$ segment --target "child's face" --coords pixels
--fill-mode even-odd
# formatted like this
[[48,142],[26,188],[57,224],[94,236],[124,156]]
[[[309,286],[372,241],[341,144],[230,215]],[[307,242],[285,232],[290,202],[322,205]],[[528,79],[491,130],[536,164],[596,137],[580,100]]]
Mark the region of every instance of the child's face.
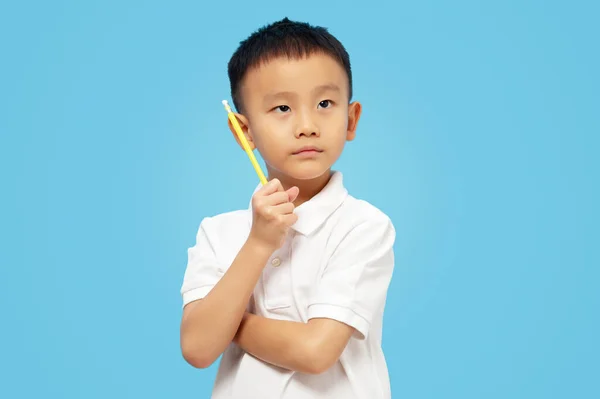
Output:
[[[248,139],[254,147],[258,149],[266,163],[270,176],[283,176],[303,180],[317,178],[327,172],[341,155],[345,142],[353,139],[362,106],[356,102],[348,105],[348,80],[344,69],[330,56],[318,53],[302,59],[294,60],[283,57],[277,58],[248,71],[241,89],[241,93],[245,107],[245,114],[239,117],[247,130]],[[315,151],[301,151],[307,147],[315,148]]]

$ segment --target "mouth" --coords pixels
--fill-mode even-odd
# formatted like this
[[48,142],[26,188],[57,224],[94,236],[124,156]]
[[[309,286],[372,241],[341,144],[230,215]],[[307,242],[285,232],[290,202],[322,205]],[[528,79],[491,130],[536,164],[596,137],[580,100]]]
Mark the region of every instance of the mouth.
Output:
[[314,146],[305,146],[294,152],[293,151],[293,155],[297,155],[306,154],[306,155],[310,154],[314,154],[319,153],[324,151]]

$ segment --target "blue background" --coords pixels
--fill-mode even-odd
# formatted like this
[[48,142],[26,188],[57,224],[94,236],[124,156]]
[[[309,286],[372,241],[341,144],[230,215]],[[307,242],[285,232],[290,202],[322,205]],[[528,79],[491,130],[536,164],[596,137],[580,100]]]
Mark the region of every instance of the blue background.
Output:
[[217,367],[199,371],[186,364],[179,353],[180,287],[190,247],[202,217],[246,206],[258,178],[229,133],[221,100],[230,97],[225,65],[239,42],[260,26],[286,16],[326,26],[348,47],[353,65],[356,97],[365,106],[356,141],[349,144],[338,164],[353,195],[368,200],[389,214],[397,227],[397,265],[388,300],[384,339],[395,398],[600,398],[599,245],[598,188],[599,104],[598,7],[589,2],[507,1],[489,3],[462,0],[450,2],[232,1],[228,3],[187,1],[4,2],[0,9],[0,154],[2,231],[0,261],[0,398],[208,398]]

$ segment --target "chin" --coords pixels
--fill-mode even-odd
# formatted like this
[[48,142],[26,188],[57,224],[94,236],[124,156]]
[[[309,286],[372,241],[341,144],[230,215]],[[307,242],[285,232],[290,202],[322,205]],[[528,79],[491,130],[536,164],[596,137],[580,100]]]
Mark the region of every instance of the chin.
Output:
[[295,179],[300,180],[310,180],[315,179],[320,177],[324,174],[329,172],[330,167],[322,165],[303,165],[291,168],[287,168],[283,170],[285,174]]

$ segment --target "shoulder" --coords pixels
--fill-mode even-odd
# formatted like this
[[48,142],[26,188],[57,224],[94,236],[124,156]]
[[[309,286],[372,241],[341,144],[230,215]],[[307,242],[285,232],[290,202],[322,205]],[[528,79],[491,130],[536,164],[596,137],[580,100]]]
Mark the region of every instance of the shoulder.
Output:
[[347,227],[354,228],[360,226],[388,230],[395,232],[395,227],[390,217],[380,209],[366,200],[359,199],[352,196],[349,194],[340,208],[341,217],[349,222]]
[[241,210],[236,210],[206,217],[201,221],[199,230],[201,231],[210,238],[225,237],[241,232],[243,232],[250,226],[249,221],[250,214],[248,209]]
[[[386,272],[394,268],[394,247],[396,239],[396,231],[391,219],[385,212],[367,201],[348,196],[338,210],[338,214],[328,243],[331,249],[329,260],[332,264],[340,265],[346,270],[353,265],[358,268],[353,270],[361,270],[360,278],[367,280],[372,276],[387,276]],[[363,274],[362,270],[369,270],[369,273]]]
[[239,210],[223,213],[217,215],[206,217],[201,221],[196,238],[196,250],[201,251],[210,249],[220,265],[230,265],[235,256],[246,240],[250,230],[251,225],[249,219],[251,213],[247,210]]
[[332,255],[338,254],[342,251],[357,256],[361,254],[372,254],[376,252],[383,252],[392,251],[396,240],[396,232],[395,227],[390,217],[380,209],[367,201],[348,195],[330,220],[331,229],[327,241],[327,245],[330,249]]
[[242,209],[240,210],[235,210],[214,215],[204,217],[201,223],[210,226],[217,227],[221,226],[225,226],[231,223],[237,223],[241,222],[248,221],[249,211],[248,209]]

